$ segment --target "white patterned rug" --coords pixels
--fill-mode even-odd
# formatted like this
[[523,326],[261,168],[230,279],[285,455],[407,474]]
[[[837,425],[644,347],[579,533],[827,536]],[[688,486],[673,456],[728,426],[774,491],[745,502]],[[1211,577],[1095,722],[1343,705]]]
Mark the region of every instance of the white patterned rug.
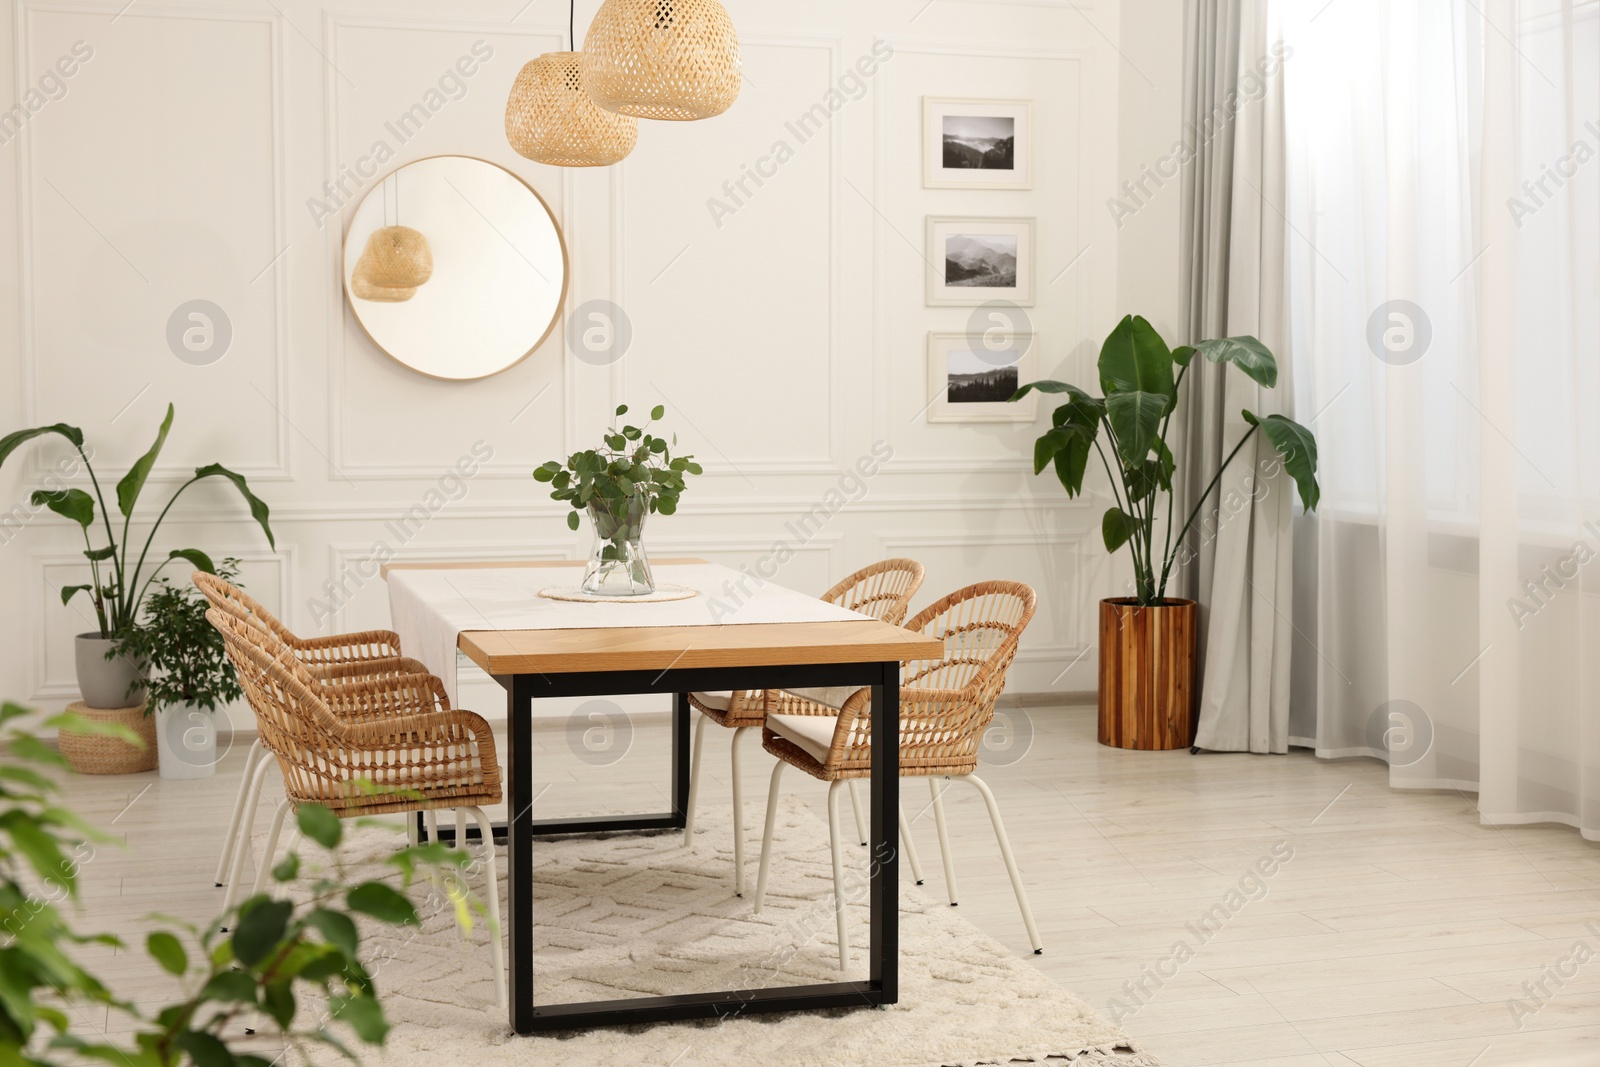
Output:
[[[538,1065],[542,1067],[756,1065],[776,1067],[935,1067],[1047,1062],[1154,1067],[1156,1059],[1099,1014],[915,885],[902,873],[900,1002],[884,1009],[757,1015],[715,1022],[660,1025],[519,1038],[511,1035],[494,1001],[489,952],[481,923],[469,942],[461,940],[450,908],[421,884],[415,894],[425,919],[422,931],[363,930],[380,994],[394,1028],[383,1050],[363,1053],[364,1062],[399,1067]],[[732,892],[730,818],[721,810],[702,811],[693,848],[684,848],[681,833],[536,842],[536,1000],[540,1003],[839,981],[826,825],[792,798],[781,815],[766,908],[760,916]],[[865,979],[867,938],[866,849],[854,848],[850,881],[853,959],[849,979]],[[352,833],[345,852],[352,877],[378,876],[380,859],[397,844],[395,836],[369,829]],[[468,872],[472,891],[482,894],[481,866]],[[759,827],[751,827],[752,854],[759,848]]]

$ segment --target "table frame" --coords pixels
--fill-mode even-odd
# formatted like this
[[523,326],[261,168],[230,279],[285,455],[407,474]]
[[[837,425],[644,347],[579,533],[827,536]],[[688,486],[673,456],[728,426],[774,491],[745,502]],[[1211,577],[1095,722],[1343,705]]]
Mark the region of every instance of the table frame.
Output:
[[[898,704],[899,661],[505,675],[495,678],[508,692],[507,801],[513,816],[509,828],[496,826],[494,836],[508,840],[508,938],[510,1025],[516,1034],[730,1017],[756,1013],[886,1005],[898,1001]],[[689,778],[691,708],[686,694],[691,691],[842,686],[870,686],[873,690],[870,856],[876,857],[869,871],[870,942],[867,980],[745,990],[734,990],[539,1006],[533,1000],[534,954],[533,860],[536,838],[557,836],[653,832],[683,829],[686,825]],[[538,699],[646,693],[673,694],[671,812],[545,820],[533,819],[532,702]],[[439,840],[453,840],[455,831],[441,827]]]

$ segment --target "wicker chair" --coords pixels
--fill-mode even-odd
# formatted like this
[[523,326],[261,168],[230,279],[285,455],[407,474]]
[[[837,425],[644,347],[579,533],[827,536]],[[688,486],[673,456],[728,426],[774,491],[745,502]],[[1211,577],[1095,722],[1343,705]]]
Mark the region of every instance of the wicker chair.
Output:
[[[401,657],[399,637],[390,631],[370,631],[310,639],[299,638],[249,594],[216,575],[196,571],[190,578],[214,608],[263,630],[318,679],[336,682],[396,671],[428,674],[423,663]],[[268,762],[263,760],[263,746],[258,739],[249,748],[224,845],[214,877],[215,886],[222,887],[238,852],[238,843],[254,823],[255,799]]]
[[[942,639],[945,651],[939,659],[906,664],[899,696],[899,768],[901,777],[928,777],[933,795],[952,906],[956,903],[953,868],[942,810],[938,777],[969,782],[983,796],[1034,952],[1042,954],[1042,946],[995,798],[985,783],[975,775],[982,732],[988,727],[1021,635],[1034,612],[1037,598],[1030,586],[994,580],[961,589],[921,611],[905,628]],[[820,704],[814,697],[783,692],[770,705],[763,734],[763,747],[779,759],[771,780],[755,903],[756,912],[761,910],[767,885],[781,774],[789,764],[829,784],[828,808],[835,884],[835,900],[841,969],[846,968],[849,953],[839,819],[839,786],[871,775],[871,689],[859,689],[835,706]],[[909,847],[910,833],[903,811],[899,813],[901,837]]]
[[[498,879],[493,829],[482,807],[502,802],[501,778],[490,724],[474,713],[440,707],[441,683],[431,675],[397,671],[326,684],[311,678],[308,670],[269,641],[262,629],[213,608],[206,616],[223,635],[229,657],[256,713],[264,747],[275,757],[284,778],[286,796],[276,813],[251,894],[262,892],[287,812],[309,802],[324,806],[341,818],[427,810],[431,820],[438,808],[455,809],[458,848],[466,848],[465,817],[470,813],[482,833],[497,1004],[506,1004],[506,983],[499,927]],[[233,905],[237,876],[229,884],[225,910]],[[348,715],[351,708],[361,708],[361,717]]]
[[[763,726],[770,697],[768,691],[746,691],[690,693],[689,704],[701,713],[694,737],[684,842],[687,847],[692,841],[699,786],[705,723],[709,721],[734,731],[731,743],[736,894],[743,897],[745,886],[741,759],[739,742],[747,730]],[[868,566],[843,579],[820,597],[822,601],[883,620],[898,627],[904,620],[910,600],[924,581],[924,565],[909,559],[888,559]],[[865,823],[857,795],[851,791],[859,834],[865,844]]]

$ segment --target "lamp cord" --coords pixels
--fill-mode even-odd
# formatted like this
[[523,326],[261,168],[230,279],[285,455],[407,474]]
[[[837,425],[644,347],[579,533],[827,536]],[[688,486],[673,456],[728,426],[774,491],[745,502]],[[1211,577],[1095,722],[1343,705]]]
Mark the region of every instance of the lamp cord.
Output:
[[571,51],[577,51],[575,41],[575,0],[571,0],[569,8],[569,42]]

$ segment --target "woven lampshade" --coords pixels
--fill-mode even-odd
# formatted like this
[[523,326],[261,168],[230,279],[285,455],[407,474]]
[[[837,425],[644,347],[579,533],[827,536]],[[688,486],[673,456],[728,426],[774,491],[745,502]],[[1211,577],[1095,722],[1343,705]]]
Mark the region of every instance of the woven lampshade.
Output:
[[741,86],[741,63],[737,36],[730,16],[719,0],[605,0],[589,29],[584,47],[583,85],[595,102],[605,109],[642,118],[665,120],[698,120],[721,114],[735,102]]
[[415,288],[429,281],[434,270],[431,249],[425,236],[417,230],[402,226],[387,226],[375,231],[370,237],[360,262],[367,264],[366,279],[375,286],[386,288]]
[[509,94],[505,118],[506,139],[521,156],[550,165],[566,167],[608,166],[619,162],[635,148],[638,131],[637,118],[601,109],[581,86],[582,53],[572,52],[547,53],[523,65]]
[[364,253],[353,270],[350,287],[352,295],[359,299],[375,302],[394,303],[409,301],[416,293],[416,287],[397,287],[381,286],[374,283],[371,277],[372,260],[369,254]]

